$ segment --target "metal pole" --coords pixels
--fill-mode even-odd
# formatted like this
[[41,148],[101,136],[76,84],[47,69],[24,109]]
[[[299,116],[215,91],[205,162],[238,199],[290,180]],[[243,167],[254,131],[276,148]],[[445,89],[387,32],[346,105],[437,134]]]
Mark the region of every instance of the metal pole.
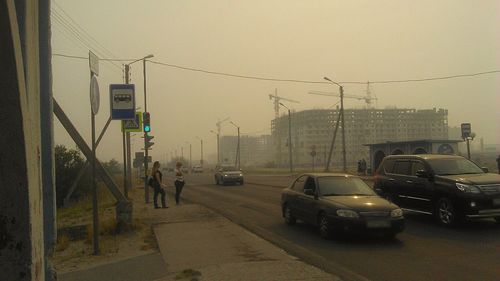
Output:
[[126,152],[127,166],[127,176],[125,188],[124,193],[125,197],[128,198],[128,190],[130,190],[132,186],[132,170],[131,152],[131,143],[130,132],[127,132],[126,134],[127,154]]
[[[131,182],[131,171],[129,163],[130,161],[130,133],[128,132],[125,133],[124,130],[123,121],[121,121],[122,129],[123,143],[124,149],[123,147],[124,159],[124,177],[123,175],[124,181],[124,194],[127,199],[128,197],[128,193],[129,185]],[[129,74],[130,66],[129,64],[125,64],[125,84],[129,84]]]
[[189,169],[192,170],[192,146],[190,142],[189,146],[190,144],[189,149]]
[[203,165],[203,141],[204,140],[200,139],[201,145],[201,157],[200,164]]
[[345,127],[344,112],[344,108],[343,101],[344,95],[343,86],[340,86],[340,92],[341,106],[341,110],[342,116],[341,114],[342,126],[342,145],[343,165],[343,172],[345,172],[347,171],[346,162],[346,155],[345,136]]
[[98,211],[97,190],[97,186],[95,177],[96,173],[96,163],[95,128],[95,117],[93,112],[91,111],[92,143],[92,167],[91,172],[93,196],[92,204],[93,206],[93,255],[99,255],[99,232]]
[[466,138],[467,150],[468,158],[470,161],[470,147],[469,138]]
[[292,152],[292,146],[291,129],[291,113],[290,109],[288,109],[289,129],[289,160],[290,172],[292,175],[293,171]]
[[328,159],[326,163],[325,172],[328,172],[333,152],[334,145],[338,129],[339,125],[340,117],[341,119],[342,112],[339,111],[338,117],[337,119],[335,128],[329,152]]
[[[144,165],[145,170],[144,173],[144,180],[145,198],[145,202],[149,204],[149,190],[147,182],[148,174],[148,157],[147,136],[147,132],[144,132],[144,148],[145,152]],[[144,111],[147,112],[147,86],[146,65],[146,61],[147,60],[143,59],[143,66],[144,98]]]
[[219,138],[219,134],[217,134],[217,156],[218,164],[220,164],[220,151]]
[[240,127],[237,127],[238,131],[238,151],[237,155],[238,163],[238,169],[241,169],[241,155],[240,138]]

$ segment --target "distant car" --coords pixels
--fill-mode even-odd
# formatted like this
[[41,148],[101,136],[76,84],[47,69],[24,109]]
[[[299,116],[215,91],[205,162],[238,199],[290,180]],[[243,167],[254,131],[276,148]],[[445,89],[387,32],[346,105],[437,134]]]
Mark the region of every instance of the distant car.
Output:
[[192,170],[191,172],[194,173],[203,173],[203,167],[201,166],[194,166],[193,165]]
[[234,184],[238,183],[241,185],[245,184],[244,183],[244,177],[242,171],[233,166],[227,165],[218,165],[215,170],[215,176],[214,174],[215,182],[217,185]]
[[396,205],[380,197],[360,178],[346,174],[326,173],[313,173],[301,175],[282,191],[281,199],[282,215],[287,225],[294,225],[298,219],[318,227],[320,235],[325,238],[348,231],[363,233],[377,233],[392,238],[404,229],[405,223],[402,210]]
[[487,168],[481,168],[471,161],[461,156],[449,155],[421,154],[417,155],[393,155],[385,157],[376,172],[374,188],[376,192],[399,205],[406,211],[421,214],[434,215],[440,224],[447,226],[453,225],[468,219],[485,218],[493,218],[500,224],[500,175],[487,172]]

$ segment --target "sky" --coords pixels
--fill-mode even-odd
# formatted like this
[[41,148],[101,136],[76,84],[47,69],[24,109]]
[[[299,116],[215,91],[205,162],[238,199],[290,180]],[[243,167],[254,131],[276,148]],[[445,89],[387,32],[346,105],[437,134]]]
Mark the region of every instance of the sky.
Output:
[[[473,132],[487,144],[500,144],[500,72],[469,77],[421,82],[397,83],[374,83],[381,81],[440,77],[500,70],[500,1],[472,1],[459,0],[439,1],[328,1],[268,0],[236,1],[222,0],[144,1],[109,0],[65,1],[52,1],[52,54],[88,57],[89,45],[100,58],[138,59],[153,53],[152,62],[146,62],[147,86],[147,108],[150,113],[155,145],[149,154],[161,161],[183,147],[185,158],[192,144],[193,161],[200,158],[200,137],[204,144],[204,158],[215,153],[216,137],[210,130],[216,130],[216,121],[228,118],[240,127],[243,135],[269,134],[271,121],[274,117],[274,106],[268,95],[277,92],[279,96],[295,100],[301,103],[283,102],[296,111],[315,108],[328,108],[337,103],[339,98],[311,95],[309,91],[339,92],[337,86],[326,83],[301,83],[255,80],[216,75],[164,66],[153,62],[158,62],[190,68],[255,77],[324,82],[324,76],[343,84],[345,94],[366,96],[367,85],[346,83],[350,81],[370,82],[369,91],[377,99],[374,105],[378,108],[394,107],[424,109],[447,108],[449,127],[471,122]],[[87,60],[56,56],[52,59],[54,96],[86,140],[90,143],[89,65]],[[124,83],[122,64],[131,61],[100,62],[99,86],[101,99],[95,125],[99,133],[109,117],[109,84]],[[122,140],[119,121],[112,121],[96,153],[101,160],[122,159]],[[136,84],[136,103],[143,111],[143,69],[140,61],[131,65],[131,83]],[[56,120],[55,143],[74,148],[74,143]],[[236,135],[237,129],[226,120],[221,127],[221,135]],[[345,108],[362,108],[367,104],[356,99],[345,99]],[[143,141],[137,133],[132,138],[132,151],[140,151]]]

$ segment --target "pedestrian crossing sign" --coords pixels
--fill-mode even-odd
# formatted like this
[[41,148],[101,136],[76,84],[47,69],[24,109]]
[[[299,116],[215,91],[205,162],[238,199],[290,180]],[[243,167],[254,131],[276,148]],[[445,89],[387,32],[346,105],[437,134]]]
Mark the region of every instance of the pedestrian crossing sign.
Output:
[[135,119],[133,120],[122,120],[122,132],[142,132],[142,113],[138,112],[136,112],[135,115]]

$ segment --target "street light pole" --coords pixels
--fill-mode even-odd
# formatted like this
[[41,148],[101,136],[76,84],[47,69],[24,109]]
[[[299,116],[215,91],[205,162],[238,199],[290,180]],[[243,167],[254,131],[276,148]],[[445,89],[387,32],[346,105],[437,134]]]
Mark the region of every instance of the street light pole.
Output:
[[220,164],[220,156],[219,147],[220,149],[219,144],[219,134],[215,132],[212,130],[210,130],[210,132],[216,135],[217,139],[217,164]]
[[197,137],[200,141],[200,165],[203,166],[203,139],[197,136],[196,139]]
[[343,166],[343,172],[347,171],[346,155],[345,134],[345,130],[344,109],[343,101],[344,97],[344,93],[343,86],[342,86],[338,83],[333,81],[327,77],[324,77],[324,80],[326,80],[338,86],[339,86],[340,92],[340,104],[341,102],[340,114],[342,125],[341,130],[342,128],[342,146]]
[[237,128],[237,131],[238,135],[237,142],[236,156],[235,161],[235,167],[236,165],[239,170],[240,168],[240,163],[241,165],[240,158],[240,127],[233,122],[231,121],[229,122]]
[[290,174],[293,174],[292,150],[292,146],[291,129],[291,112],[289,108],[282,103],[280,103],[278,104],[284,107],[288,110],[288,119],[289,123],[288,133],[289,137],[288,135],[289,157],[289,164]]

